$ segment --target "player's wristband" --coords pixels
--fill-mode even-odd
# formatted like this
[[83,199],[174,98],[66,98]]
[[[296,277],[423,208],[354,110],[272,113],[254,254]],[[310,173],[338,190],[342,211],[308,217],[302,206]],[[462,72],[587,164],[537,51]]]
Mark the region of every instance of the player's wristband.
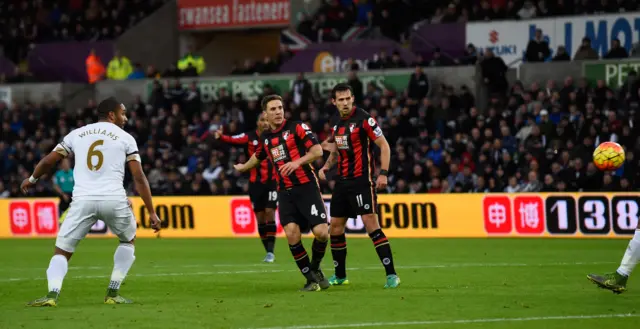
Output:
[[39,180],[35,178],[34,177],[32,174],[29,178],[29,182],[33,184],[34,184]]
[[384,170],[380,170],[379,175],[384,176],[388,176],[388,171],[383,169]]

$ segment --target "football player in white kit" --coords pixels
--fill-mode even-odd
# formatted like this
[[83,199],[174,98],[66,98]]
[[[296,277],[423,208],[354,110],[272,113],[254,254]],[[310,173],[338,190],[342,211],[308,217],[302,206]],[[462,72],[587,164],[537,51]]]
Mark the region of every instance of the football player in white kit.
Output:
[[157,232],[160,228],[160,222],[154,210],[150,188],[142,167],[135,139],[122,129],[127,120],[125,107],[112,97],[101,102],[98,107],[99,122],[87,125],[72,131],[46,156],[38,163],[31,177],[23,181],[21,188],[25,193],[45,174],[49,172],[59,161],[73,153],[75,157],[74,175],[75,183],[73,190],[72,201],[66,218],[60,228],[55,245],[55,251],[47,270],[48,294],[27,304],[29,306],[56,306],[61,287],[68,268],[68,263],[77,245],[87,234],[97,220],[103,220],[120,241],[114,255],[114,266],[104,303],[109,304],[128,304],[132,302],[119,295],[119,289],[134,261],[134,242],[136,234],[136,222],[123,185],[126,163],[131,171],[136,188],[140,195],[150,216],[151,227]]

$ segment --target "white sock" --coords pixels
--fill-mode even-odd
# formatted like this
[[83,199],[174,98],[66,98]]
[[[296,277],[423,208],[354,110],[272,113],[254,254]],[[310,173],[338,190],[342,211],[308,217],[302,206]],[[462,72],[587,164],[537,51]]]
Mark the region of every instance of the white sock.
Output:
[[634,237],[632,239],[629,243],[619,268],[618,268],[617,272],[622,275],[629,277],[640,260],[640,229],[635,231]]
[[125,278],[135,259],[134,253],[135,249],[133,244],[125,243],[121,243],[117,248],[114,254],[114,266],[113,271],[111,276],[111,280],[108,288],[111,290],[118,290],[122,282]]
[[51,259],[47,272],[48,288],[49,292],[54,292],[59,294],[61,289],[62,284],[68,270],[68,262],[66,257],[62,255],[54,255]]

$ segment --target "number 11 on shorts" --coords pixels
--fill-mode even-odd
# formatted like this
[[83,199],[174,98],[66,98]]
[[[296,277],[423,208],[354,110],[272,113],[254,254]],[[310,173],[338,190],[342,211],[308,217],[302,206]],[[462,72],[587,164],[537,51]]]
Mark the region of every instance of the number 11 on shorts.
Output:
[[363,197],[362,194],[358,194],[357,196],[356,194],[356,199],[358,207],[363,207],[364,205],[363,201]]

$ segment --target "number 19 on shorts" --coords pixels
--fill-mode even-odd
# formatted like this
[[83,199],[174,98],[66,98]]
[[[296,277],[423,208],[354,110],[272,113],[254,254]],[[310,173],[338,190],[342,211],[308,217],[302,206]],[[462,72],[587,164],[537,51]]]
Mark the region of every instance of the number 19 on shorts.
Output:
[[638,204],[640,197],[632,196],[614,196],[610,200],[604,196],[583,196],[576,199],[569,196],[548,196],[546,200],[546,207],[547,229],[549,233],[570,235],[579,232],[586,235],[606,235],[612,230],[617,234],[632,234],[638,226],[638,218],[640,211]]

